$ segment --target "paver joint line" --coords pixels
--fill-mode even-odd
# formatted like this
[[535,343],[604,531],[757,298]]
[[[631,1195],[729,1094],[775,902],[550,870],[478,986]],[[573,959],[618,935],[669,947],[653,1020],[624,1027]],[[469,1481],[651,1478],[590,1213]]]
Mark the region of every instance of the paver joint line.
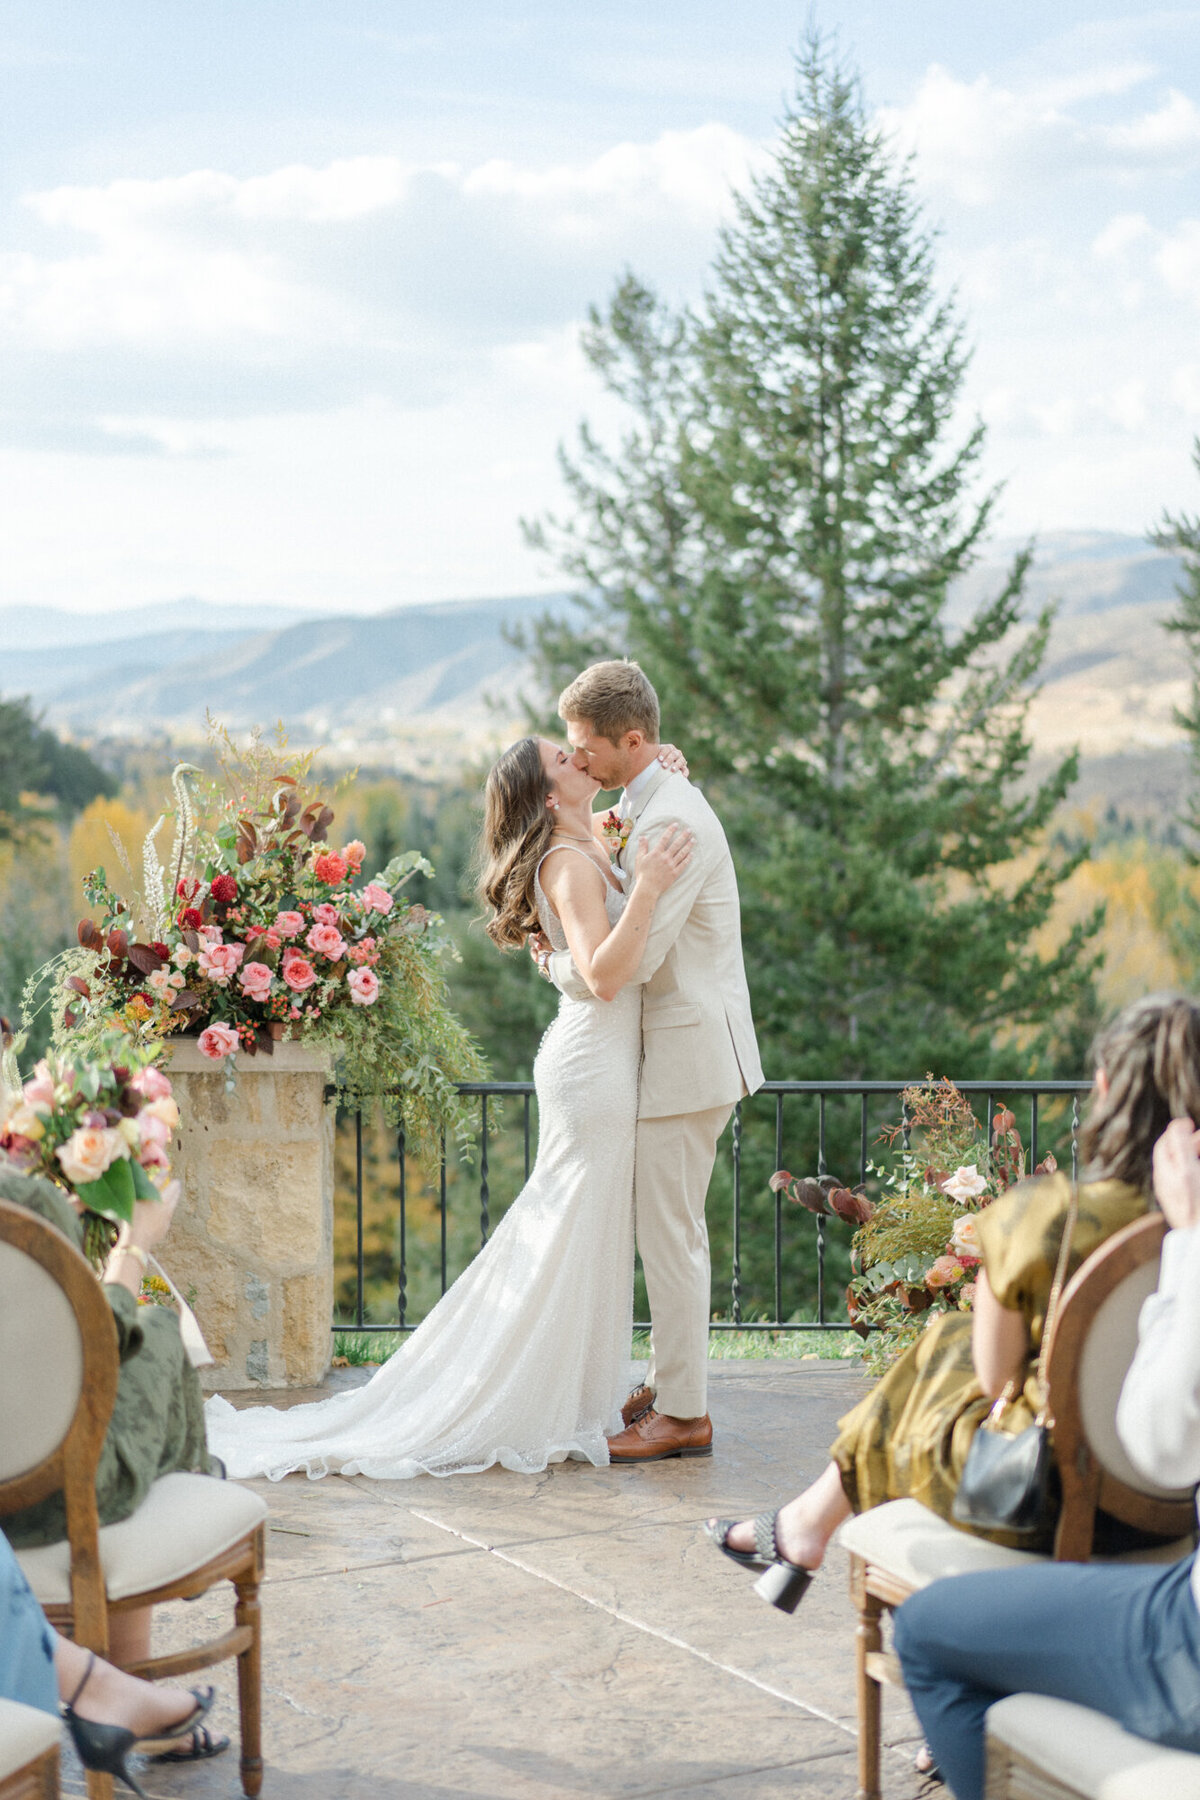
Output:
[[500,1560],[646,1634],[682,1650],[704,1663],[834,1727],[855,1741],[858,1734],[841,1720],[759,1679],[748,1672],[723,1662],[684,1640],[593,1597],[497,1548],[431,1515],[413,1510],[414,1516],[496,1557]]

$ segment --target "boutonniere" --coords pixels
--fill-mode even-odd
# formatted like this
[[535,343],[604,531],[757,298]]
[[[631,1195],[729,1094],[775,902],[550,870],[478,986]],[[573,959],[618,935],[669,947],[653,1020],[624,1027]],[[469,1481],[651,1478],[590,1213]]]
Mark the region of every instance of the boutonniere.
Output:
[[604,817],[601,824],[601,834],[607,846],[610,859],[616,859],[625,848],[633,827],[633,821],[631,816],[622,817],[612,808]]

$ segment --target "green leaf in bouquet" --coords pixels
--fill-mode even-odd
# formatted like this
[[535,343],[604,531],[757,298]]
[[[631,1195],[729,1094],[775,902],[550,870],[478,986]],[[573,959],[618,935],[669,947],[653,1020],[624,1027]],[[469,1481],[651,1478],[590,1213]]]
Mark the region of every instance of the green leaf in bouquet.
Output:
[[79,1184],[74,1190],[85,1209],[118,1223],[129,1222],[132,1218],[136,1194],[133,1166],[129,1160],[118,1157],[99,1178],[91,1182]]
[[131,1159],[127,1165],[131,1171],[136,1200],[149,1201],[157,1201],[161,1199],[160,1191],[140,1163]]

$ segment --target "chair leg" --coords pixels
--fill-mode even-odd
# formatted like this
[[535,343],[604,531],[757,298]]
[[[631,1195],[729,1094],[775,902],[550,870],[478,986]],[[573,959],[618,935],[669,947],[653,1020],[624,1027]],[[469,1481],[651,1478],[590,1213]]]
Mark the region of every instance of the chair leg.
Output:
[[859,1617],[856,1633],[856,1672],[859,1737],[858,1753],[859,1785],[856,1800],[881,1800],[882,1692],[880,1684],[868,1673],[867,1658],[881,1651],[883,1642],[881,1624],[884,1603],[866,1589],[866,1564],[859,1557],[851,1557],[851,1592]]
[[252,1635],[251,1644],[237,1657],[241,1751],[240,1770],[244,1794],[251,1800],[259,1795],[263,1780],[263,1764],[261,1748],[261,1608],[258,1595],[262,1563],[261,1527],[257,1535],[253,1567],[249,1573],[234,1581],[236,1596],[235,1617],[238,1625],[248,1627]]
[[111,1774],[88,1770],[86,1777],[88,1800],[114,1800],[114,1779]]

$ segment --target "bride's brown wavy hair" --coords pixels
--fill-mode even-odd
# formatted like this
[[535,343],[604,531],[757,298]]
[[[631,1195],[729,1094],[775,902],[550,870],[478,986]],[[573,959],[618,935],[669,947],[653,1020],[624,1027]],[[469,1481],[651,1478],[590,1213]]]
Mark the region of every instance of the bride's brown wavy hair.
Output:
[[1092,1177],[1120,1178],[1149,1194],[1152,1190],[1152,1155],[1154,1145],[1173,1118],[1187,1116],[1200,1125],[1200,1004],[1187,996],[1169,993],[1150,996],[1128,1005],[1097,1037],[1093,1046],[1093,1067],[1104,1071],[1108,1085],[1105,1095],[1095,1089],[1080,1135],[1080,1150]]
[[552,789],[541,760],[538,738],[526,736],[505,750],[490,770],[485,787],[485,808],[480,860],[482,865],[478,888],[482,901],[493,911],[485,926],[489,935],[500,948],[520,948],[539,925],[534,885],[535,873],[547,847],[555,823],[546,803]]

